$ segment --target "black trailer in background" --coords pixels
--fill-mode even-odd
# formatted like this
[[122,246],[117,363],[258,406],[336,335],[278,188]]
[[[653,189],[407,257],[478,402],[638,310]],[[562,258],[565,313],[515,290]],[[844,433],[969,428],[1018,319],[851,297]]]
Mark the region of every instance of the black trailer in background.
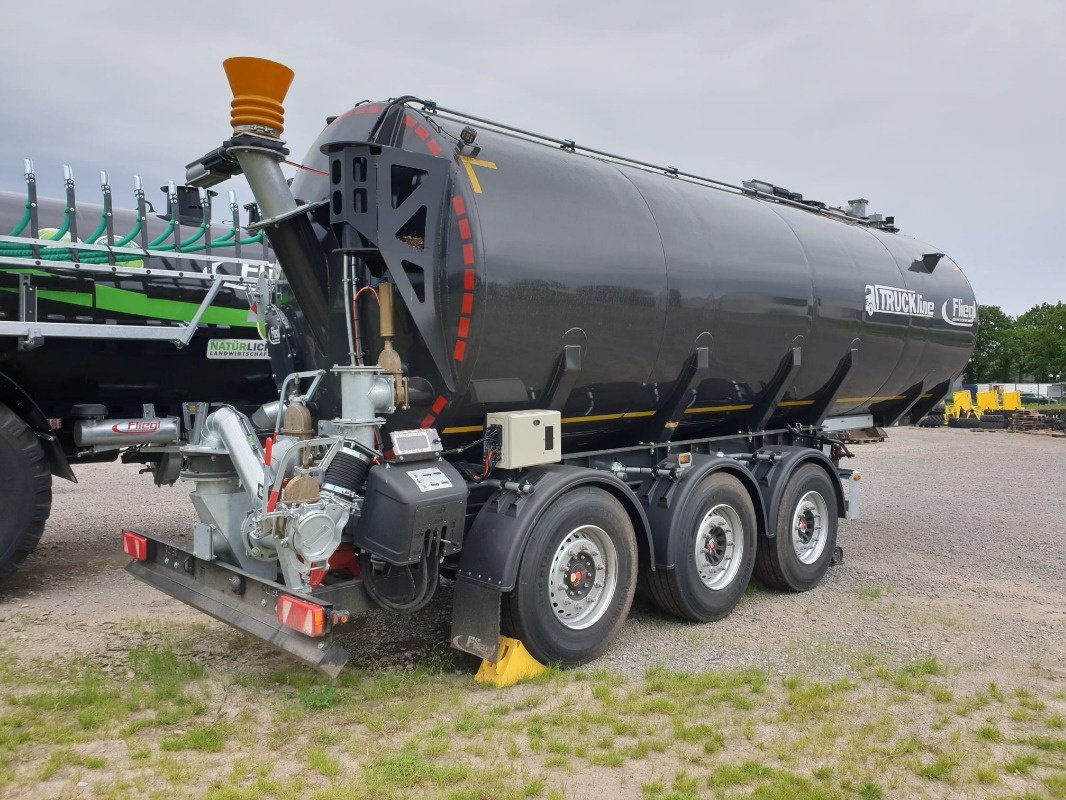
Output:
[[157,215],[138,184],[131,209],[114,208],[106,176],[102,176],[102,204],[76,202],[69,170],[65,200],[38,197],[31,163],[26,164],[27,193],[0,193],[0,509],[0,579],[10,576],[38,542],[50,509],[52,476],[74,481],[78,463],[115,459],[128,446],[181,441],[188,402],[225,402],[252,410],[277,394],[260,322],[249,312],[260,280],[271,269],[271,255],[260,234],[241,230],[239,211],[231,199],[231,224],[213,223],[209,195],[186,187],[165,187],[165,211]]

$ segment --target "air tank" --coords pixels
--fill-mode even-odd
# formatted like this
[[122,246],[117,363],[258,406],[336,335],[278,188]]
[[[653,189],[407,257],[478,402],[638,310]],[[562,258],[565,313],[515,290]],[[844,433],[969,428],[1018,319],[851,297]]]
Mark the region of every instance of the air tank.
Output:
[[[853,219],[710,186],[669,173],[584,154],[526,135],[393,103],[365,103],[330,122],[310,149],[291,188],[300,202],[321,204],[313,213],[323,247],[331,256],[333,327],[342,331],[337,229],[328,202],[343,182],[335,170],[345,143],[377,142],[392,171],[381,170],[368,202],[393,221],[413,210],[411,218],[382,232],[378,246],[402,297],[396,342],[412,386],[412,408],[389,419],[390,428],[434,426],[453,444],[479,436],[487,412],[548,407],[562,411],[565,452],[635,445],[650,440],[700,438],[818,423],[827,418],[871,413],[877,424],[889,424],[905,412],[922,413],[941,398],[970,357],[976,328],[976,301],[961,267],[930,244]],[[369,293],[357,305],[368,359],[374,359],[375,312]],[[290,361],[306,367],[309,355],[294,334]],[[471,146],[461,138],[469,125],[477,138]],[[372,267],[365,277],[372,281],[386,272]],[[420,191],[415,209],[406,201]]]

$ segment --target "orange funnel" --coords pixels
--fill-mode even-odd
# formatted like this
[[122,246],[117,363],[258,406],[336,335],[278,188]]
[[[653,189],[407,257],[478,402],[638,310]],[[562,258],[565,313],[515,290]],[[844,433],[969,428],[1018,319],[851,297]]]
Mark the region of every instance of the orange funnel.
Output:
[[231,104],[231,123],[236,134],[243,128],[252,127],[258,133],[269,132],[279,138],[283,130],[284,118],[283,102],[294,76],[294,71],[278,62],[252,57],[234,57],[225,60],[223,64],[234,98]]

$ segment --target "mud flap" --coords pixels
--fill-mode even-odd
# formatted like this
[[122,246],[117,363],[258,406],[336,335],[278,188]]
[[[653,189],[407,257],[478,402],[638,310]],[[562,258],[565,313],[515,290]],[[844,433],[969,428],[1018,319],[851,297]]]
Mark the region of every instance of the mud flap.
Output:
[[497,662],[500,656],[500,610],[501,594],[495,589],[460,578],[455,581],[451,627],[451,643],[454,648],[475,655],[493,663]]
[[[332,642],[330,637],[309,637],[284,626],[277,620],[276,605],[279,589],[235,568],[204,561],[174,547],[167,547],[163,564],[159,558],[161,547],[150,548],[155,557],[145,561],[132,561],[126,568],[127,572],[151,586],[255,638],[266,642],[335,678],[349,658],[347,650]],[[237,594],[233,587],[240,587]]]

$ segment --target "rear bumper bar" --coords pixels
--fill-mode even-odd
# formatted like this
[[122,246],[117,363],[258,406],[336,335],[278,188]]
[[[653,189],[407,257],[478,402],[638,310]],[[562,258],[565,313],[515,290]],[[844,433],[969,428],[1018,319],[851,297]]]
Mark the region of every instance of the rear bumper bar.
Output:
[[278,596],[287,595],[324,606],[327,621],[344,612],[350,615],[370,608],[359,580],[323,587],[310,595],[298,595],[290,592],[281,584],[265,580],[219,561],[205,561],[180,548],[146,536],[149,551],[145,561],[132,560],[126,569],[131,575],[161,591],[247,634],[270,644],[333,677],[337,676],[349,658],[348,651],[333,641],[334,631],[341,626],[330,625],[323,637],[310,637],[282,625],[277,618]]

